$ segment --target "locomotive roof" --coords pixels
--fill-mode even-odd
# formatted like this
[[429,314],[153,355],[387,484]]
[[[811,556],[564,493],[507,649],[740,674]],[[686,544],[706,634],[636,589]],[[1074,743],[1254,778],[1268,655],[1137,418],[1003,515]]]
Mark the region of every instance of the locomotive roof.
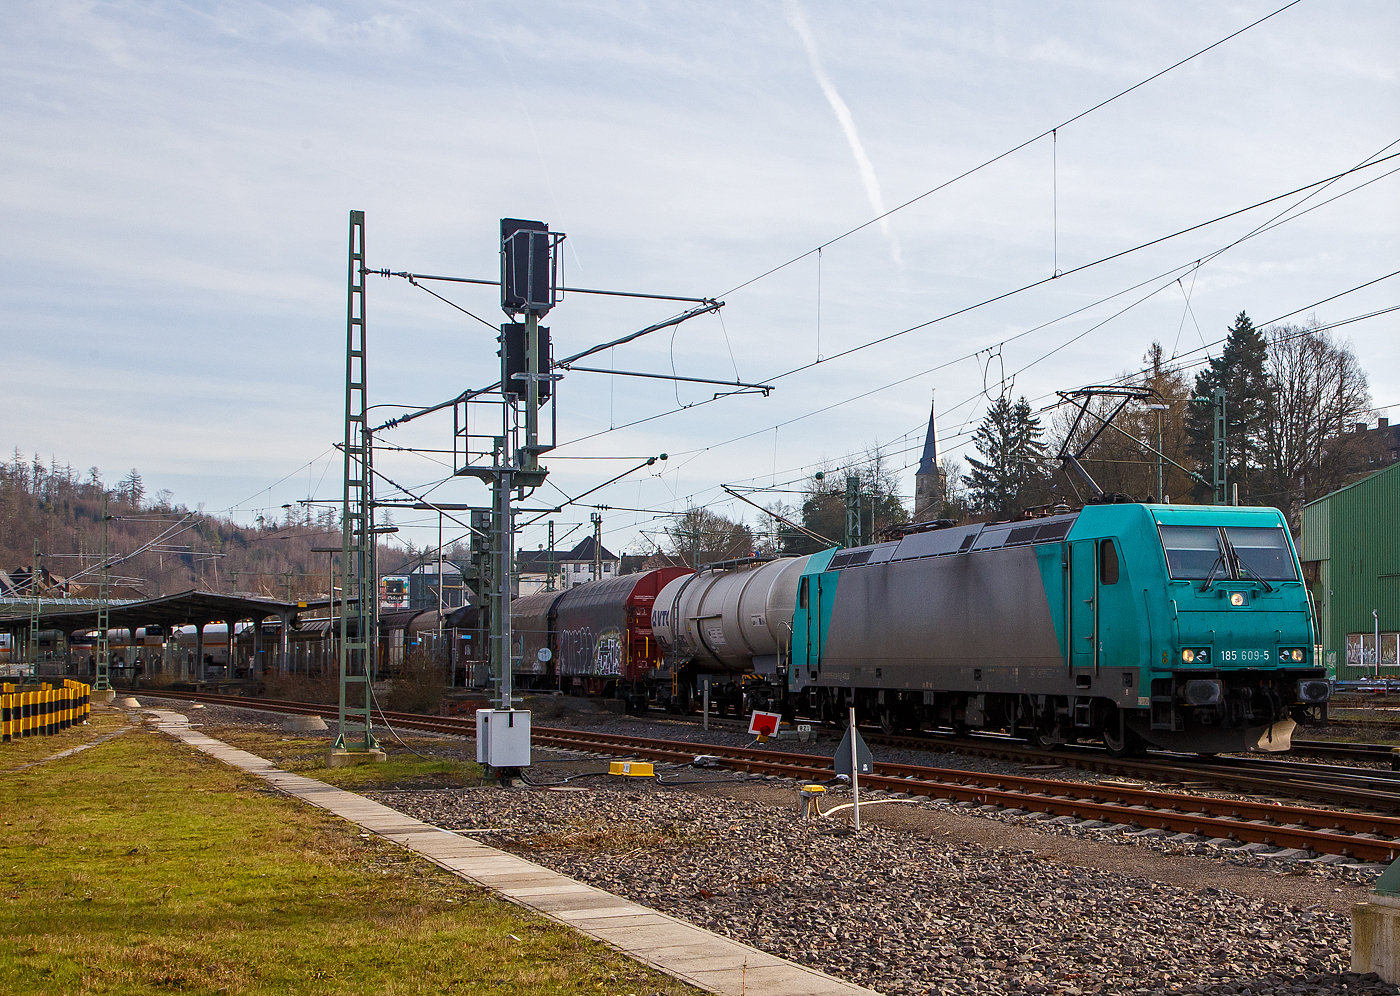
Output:
[[1020,546],[1063,541],[1080,513],[1074,512],[1035,519],[951,527],[910,534],[894,541],[840,551],[833,556],[826,570],[836,570],[886,562],[982,551],[1010,546]]

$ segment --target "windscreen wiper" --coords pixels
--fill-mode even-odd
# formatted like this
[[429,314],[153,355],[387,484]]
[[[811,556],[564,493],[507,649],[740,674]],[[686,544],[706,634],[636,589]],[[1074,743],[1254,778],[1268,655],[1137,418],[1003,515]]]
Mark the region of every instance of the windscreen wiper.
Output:
[[1218,569],[1225,566],[1225,553],[1221,551],[1213,563],[1200,589],[1202,591],[1206,591],[1210,589],[1213,583],[1216,573]]
[[1263,586],[1266,592],[1272,593],[1274,589],[1272,585],[1247,564],[1239,555],[1233,546],[1227,534],[1224,534],[1224,540],[1225,546],[1234,564],[1236,573],[1242,576],[1246,574],[1251,576]]

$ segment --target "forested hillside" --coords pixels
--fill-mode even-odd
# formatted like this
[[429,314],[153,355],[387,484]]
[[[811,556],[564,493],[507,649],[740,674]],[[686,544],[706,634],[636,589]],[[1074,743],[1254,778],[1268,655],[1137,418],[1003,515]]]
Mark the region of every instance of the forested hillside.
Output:
[[[340,547],[339,513],[329,509],[318,514],[290,509],[282,520],[251,528],[174,502],[169,491],[148,496],[139,473],[133,469],[114,484],[107,481],[96,466],[81,473],[71,466],[24,457],[17,449],[11,462],[0,462],[0,569],[10,578],[8,587],[26,591],[36,538],[41,556],[41,591],[84,597],[95,595],[102,538],[102,499],[106,494],[113,581],[133,590],[114,594],[130,597],[170,594],[191,589],[251,593],[271,597],[319,598],[328,594],[329,554],[311,552],[314,547]],[[382,550],[382,563],[395,564],[404,559],[403,552]]]

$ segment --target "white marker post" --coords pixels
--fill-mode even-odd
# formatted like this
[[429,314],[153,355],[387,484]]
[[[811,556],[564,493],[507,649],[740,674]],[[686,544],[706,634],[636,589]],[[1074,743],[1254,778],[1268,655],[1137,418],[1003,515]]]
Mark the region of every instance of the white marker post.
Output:
[[850,708],[849,719],[852,734],[850,750],[852,767],[851,778],[853,813],[853,827],[857,833],[860,829],[859,800],[858,778],[859,764],[857,749],[856,724],[856,711],[853,704]]

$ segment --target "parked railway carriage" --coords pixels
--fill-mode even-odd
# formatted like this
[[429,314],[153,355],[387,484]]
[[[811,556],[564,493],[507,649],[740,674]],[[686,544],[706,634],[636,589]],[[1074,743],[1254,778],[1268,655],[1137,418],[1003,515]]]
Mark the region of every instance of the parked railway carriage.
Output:
[[558,689],[556,622],[555,607],[566,591],[544,591],[514,599],[511,604],[514,686],[523,689]]
[[[937,725],[966,729],[1005,729],[1050,745],[1097,737],[1117,753],[1150,745],[1195,752],[1288,749],[1295,722],[1324,719],[1329,687],[1315,659],[1312,613],[1289,534],[1279,511],[1268,508],[1093,504],[1076,513],[1013,522],[933,529],[872,546],[812,555],[802,566],[793,608],[772,604],[770,611],[792,614],[792,640],[785,674],[791,707],[837,723],[854,703],[860,721],[878,720],[889,730]],[[670,645],[688,620],[671,620],[665,632]],[[725,624],[742,627],[747,621],[726,611]]]

